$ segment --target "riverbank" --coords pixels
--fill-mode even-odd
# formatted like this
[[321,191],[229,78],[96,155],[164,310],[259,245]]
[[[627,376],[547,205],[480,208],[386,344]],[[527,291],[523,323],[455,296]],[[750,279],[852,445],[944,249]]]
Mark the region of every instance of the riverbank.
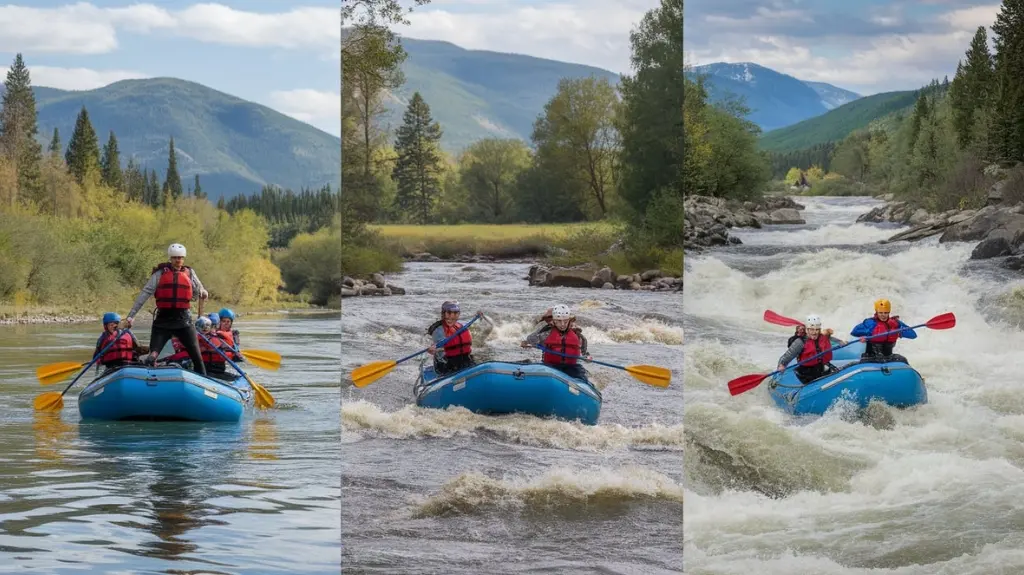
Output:
[[1017,202],[1005,202],[1002,194],[989,193],[986,206],[979,209],[950,210],[939,213],[933,213],[904,201],[894,200],[891,195],[879,197],[887,203],[857,217],[857,222],[870,223],[898,223],[912,227],[879,242],[883,244],[898,242],[916,242],[938,236],[938,243],[957,242],[977,242],[970,256],[970,260],[1001,259],[1000,267],[1017,271],[1024,271],[1024,204]]
[[[123,315],[130,308],[132,300],[125,304],[96,312],[73,306],[62,307],[48,306],[18,306],[11,304],[0,304],[0,326],[54,324],[72,324],[98,322],[106,311],[115,311]],[[216,311],[224,307],[229,307],[240,317],[273,315],[296,312],[309,313],[340,313],[340,308],[321,307],[299,302],[282,302],[274,305],[245,307],[235,306],[213,302],[205,302],[204,312]],[[139,312],[139,319],[148,317],[152,308],[152,301],[148,306]]]
[[739,238],[730,235],[729,230],[735,227],[759,228],[769,225],[798,225],[806,223],[799,213],[806,208],[787,196],[768,196],[756,202],[740,202],[723,198],[695,195],[686,197],[684,201],[685,218],[684,237],[684,250],[700,251],[712,247],[742,244]]

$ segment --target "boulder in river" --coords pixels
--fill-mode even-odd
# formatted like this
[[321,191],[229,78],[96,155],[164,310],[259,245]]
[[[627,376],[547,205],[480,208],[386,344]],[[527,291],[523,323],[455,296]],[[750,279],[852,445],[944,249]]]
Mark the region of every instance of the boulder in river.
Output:
[[386,281],[384,274],[380,272],[372,273],[369,279],[364,279],[352,278],[347,276],[343,277],[340,290],[342,298],[362,296],[378,296],[405,295],[405,289],[390,283]]
[[529,270],[526,279],[530,286],[545,287],[561,287],[632,290],[679,291],[683,282],[682,278],[665,276],[661,270],[648,270],[641,274],[617,275],[608,266],[595,271],[585,266],[570,268],[533,265]]
[[729,201],[723,198],[693,195],[684,197],[684,249],[693,250],[710,247],[732,245],[741,243],[739,239],[729,235],[729,229],[735,227],[760,228],[764,225],[804,224],[805,220],[799,214],[799,210],[806,208],[787,197],[769,197],[757,203]]

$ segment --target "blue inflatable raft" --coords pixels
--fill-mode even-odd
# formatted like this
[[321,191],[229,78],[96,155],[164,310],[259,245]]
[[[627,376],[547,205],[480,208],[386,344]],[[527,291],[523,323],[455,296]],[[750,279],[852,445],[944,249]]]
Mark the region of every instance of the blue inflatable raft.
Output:
[[572,421],[577,420],[587,425],[597,425],[603,398],[598,389],[588,382],[570,377],[558,370],[539,364],[511,363],[492,361],[482,363],[450,375],[437,379],[432,365],[425,365],[414,389],[417,406],[438,409],[459,406],[478,414],[495,415],[519,413]]
[[126,366],[104,372],[80,393],[78,401],[79,411],[83,419],[112,420],[178,420],[212,422],[216,421],[237,422],[253,401],[252,389],[242,376],[230,381],[207,377],[179,367],[158,367]]
[[768,382],[769,393],[776,405],[788,413],[796,415],[823,415],[833,404],[842,399],[850,400],[861,408],[866,408],[872,400],[881,401],[894,407],[905,408],[927,403],[927,391],[923,377],[907,363],[894,359],[885,362],[875,359],[861,360],[865,345],[859,342],[834,352],[832,362],[837,371],[804,385],[798,379],[793,368],[775,376]]

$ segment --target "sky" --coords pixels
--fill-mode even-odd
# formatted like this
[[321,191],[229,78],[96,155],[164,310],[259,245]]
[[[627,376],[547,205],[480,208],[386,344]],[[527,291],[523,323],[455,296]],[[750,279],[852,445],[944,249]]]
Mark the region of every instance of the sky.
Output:
[[969,0],[743,0],[686,0],[684,11],[684,45],[688,64],[699,65],[717,62],[753,62],[805,81],[825,82],[866,95],[887,91],[916,89],[934,79],[952,78],[978,27],[992,25],[999,10],[1000,2]]
[[220,0],[214,3],[162,0],[143,3],[124,1],[67,2],[51,0],[22,0],[18,3],[0,5],[0,73],[5,74],[16,53],[22,53],[35,85],[74,90],[88,90],[129,78],[172,77],[193,81],[250,101],[261,103],[338,136],[340,132],[340,0]]
[[629,34],[647,11],[660,5],[660,0],[432,0],[430,4],[415,8],[409,19],[410,25],[394,26],[394,31],[410,38],[447,41],[464,48],[509,52],[599,67],[616,73],[631,73]]

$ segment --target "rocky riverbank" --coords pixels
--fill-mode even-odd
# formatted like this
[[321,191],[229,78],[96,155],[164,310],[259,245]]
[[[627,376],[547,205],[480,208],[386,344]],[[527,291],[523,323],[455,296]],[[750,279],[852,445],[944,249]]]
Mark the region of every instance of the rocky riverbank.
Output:
[[745,227],[760,228],[766,225],[790,225],[806,223],[798,211],[806,208],[789,197],[781,196],[768,197],[758,202],[740,202],[705,196],[687,196],[684,201],[685,222],[684,231],[684,250],[696,250],[717,246],[733,245],[742,243],[738,238],[729,235],[729,229],[735,227]]
[[525,278],[530,286],[543,287],[564,287],[598,289],[613,289],[643,291],[683,291],[683,278],[666,275],[660,270],[652,270],[629,275],[618,275],[607,266],[594,272],[591,268],[583,267],[569,268],[532,265]]
[[1001,186],[994,186],[988,197],[988,205],[980,209],[952,210],[940,213],[931,213],[926,210],[914,207],[906,202],[894,201],[891,196],[883,197],[888,203],[860,216],[856,221],[878,223],[883,222],[900,223],[912,227],[879,242],[884,244],[901,241],[915,242],[938,235],[938,243],[957,242],[978,242],[971,254],[971,260],[1005,258],[999,263],[1003,268],[1024,271],[1024,204],[1016,203],[1011,205],[1003,202]]
[[405,289],[390,283],[386,281],[383,273],[378,272],[372,274],[370,278],[366,280],[362,279],[356,279],[346,276],[342,279],[341,292],[341,298],[364,296],[380,296],[405,295]]

